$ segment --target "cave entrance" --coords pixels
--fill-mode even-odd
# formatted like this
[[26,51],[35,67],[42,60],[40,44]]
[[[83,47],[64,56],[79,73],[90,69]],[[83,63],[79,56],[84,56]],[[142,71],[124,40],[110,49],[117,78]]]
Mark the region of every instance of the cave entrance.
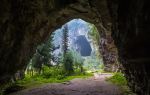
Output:
[[66,75],[72,75],[83,74],[83,75],[90,72],[100,72],[103,70],[104,66],[103,62],[103,58],[100,52],[99,46],[100,36],[98,31],[95,25],[87,22],[81,19],[73,19],[65,24],[60,28],[51,33],[51,34],[45,42],[37,46],[36,52],[31,59],[26,69],[25,74],[29,76],[41,75],[44,78],[49,78],[53,77],[59,80],[63,79]]
[[[135,1],[129,0],[71,0],[16,0],[16,2],[12,2],[11,0],[2,0],[0,14],[1,12],[0,27],[1,32],[0,37],[0,45],[1,43],[0,52],[1,55],[0,60],[0,83],[4,84],[9,81],[14,80],[11,78],[17,79],[24,74],[24,68],[29,60],[35,49],[36,45],[43,41],[53,29],[70,19],[79,17],[85,19],[94,23],[98,29],[100,34],[99,48],[102,56],[105,70],[110,71],[114,71],[118,65],[112,65],[112,63],[117,63],[116,48],[110,43],[113,43],[110,33],[112,33],[113,37],[118,48],[120,61],[125,69],[123,69],[133,90],[139,94],[139,95],[148,94],[150,93],[149,86],[150,88],[149,61],[149,53],[150,55],[149,46],[149,29],[149,24],[150,16],[148,8],[149,8],[148,0],[139,0]],[[39,57],[39,60],[50,61],[43,57]],[[33,70],[30,65],[27,66]],[[36,49],[36,52],[40,50],[40,49]],[[36,70],[40,73],[41,70]],[[33,75],[34,71],[30,74]],[[37,66],[41,67],[41,64]],[[113,95],[118,95],[117,93]],[[50,64],[46,64],[49,66]],[[4,85],[0,85],[2,87]],[[29,61],[32,62],[33,60]]]
[[[35,52],[24,71],[24,72],[20,71],[16,73],[14,77],[18,84],[22,85],[27,87],[36,85],[37,84],[50,83],[65,82],[75,78],[85,78],[90,77],[94,75],[95,80],[96,79],[100,78],[101,74],[104,71],[114,72],[118,69],[118,65],[113,63],[116,63],[117,57],[115,54],[116,53],[116,49],[108,49],[111,48],[115,48],[112,44],[113,42],[111,38],[110,39],[111,35],[100,32],[98,30],[95,25],[78,18],[79,19],[74,19],[64,24],[61,28],[57,29],[51,33],[49,37],[42,43],[38,45]],[[104,77],[109,76],[109,75],[101,75]],[[83,84],[84,86],[87,84]]]

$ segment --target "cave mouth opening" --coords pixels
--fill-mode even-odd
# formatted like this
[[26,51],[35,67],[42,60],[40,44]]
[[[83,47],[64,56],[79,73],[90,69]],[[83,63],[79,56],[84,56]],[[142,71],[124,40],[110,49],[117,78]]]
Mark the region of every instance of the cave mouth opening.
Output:
[[[42,43],[38,45],[35,52],[31,58],[28,64],[24,70],[20,70],[14,75],[13,80],[18,82],[16,83],[22,86],[28,87],[45,83],[62,82],[64,82],[70,80],[74,78],[83,78],[93,76],[97,76],[97,74],[101,74],[103,71],[107,71],[112,72],[116,71],[118,68],[113,62],[117,60],[115,55],[115,58],[111,57],[114,53],[114,51],[104,51],[107,50],[107,43],[112,41],[111,40],[106,34],[101,34],[98,30],[95,25],[85,21],[79,18],[75,19],[73,19],[64,24],[61,28],[57,29],[51,33],[47,39]],[[106,63],[113,63],[111,64],[104,64]]]
[[[13,77],[17,70],[24,68],[29,58],[33,53],[35,51],[34,46],[44,40],[50,32],[45,30],[49,28],[56,28],[58,24],[62,24],[67,20],[71,18],[78,17],[86,18],[91,20],[95,23],[99,24],[106,29],[105,33],[107,32],[111,32],[117,46],[119,53],[119,57],[120,61],[124,68],[124,72],[126,75],[132,89],[141,95],[148,93],[150,93],[149,87],[150,83],[149,70],[149,44],[149,22],[150,18],[149,9],[147,9],[149,5],[148,0],[134,1],[126,0],[128,1],[116,0],[72,0],[78,2],[72,2],[68,0],[53,0],[41,1],[37,0],[31,1],[32,0],[24,1],[26,0],[17,1],[16,3],[9,0],[2,0],[1,6],[2,10],[0,11],[2,15],[0,21],[1,26],[0,29],[1,33],[0,38],[1,43],[0,52],[1,56],[0,63],[0,74],[1,72],[0,82],[3,83],[7,82]],[[112,59],[113,54],[108,53],[113,47],[106,48],[107,44],[105,44],[107,38],[104,36],[102,38],[105,39],[100,41],[100,49],[106,69],[113,66],[106,63],[111,63],[116,61],[109,59]],[[107,27],[112,25],[111,29]],[[100,36],[104,34],[102,32]],[[100,31],[99,27],[97,27]]]
[[95,25],[87,22],[81,19],[77,18],[69,21],[60,28],[51,33],[49,37],[44,42],[37,46],[35,53],[33,55],[28,63],[28,64],[24,70],[19,70],[14,76],[12,80],[19,82],[17,83],[23,85],[27,86],[31,84],[32,85],[38,81],[39,83],[44,82],[59,82],[64,81],[66,76],[85,77],[91,76],[91,73],[95,72],[99,72],[103,71],[104,66],[103,62],[103,58],[100,52],[99,47],[100,36],[98,31]]
[[[29,63],[25,71],[25,75],[30,76],[35,76],[36,74],[41,75],[46,78],[55,77],[62,78],[67,75],[75,75],[78,73],[84,74],[88,72],[98,72],[103,70],[104,66],[103,62],[103,58],[100,52],[99,47],[100,36],[98,31],[95,25],[87,22],[79,18],[75,19],[73,19],[63,25],[62,26],[61,28],[57,29],[53,32],[50,35],[46,41],[37,46],[35,54],[34,54]],[[60,69],[58,70],[55,69]]]

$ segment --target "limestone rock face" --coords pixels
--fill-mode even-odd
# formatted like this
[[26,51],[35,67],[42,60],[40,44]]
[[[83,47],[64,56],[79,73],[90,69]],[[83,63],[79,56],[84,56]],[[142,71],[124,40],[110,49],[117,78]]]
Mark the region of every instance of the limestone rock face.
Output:
[[[100,34],[101,38],[99,42],[100,47],[100,52],[102,53],[106,69],[111,70],[118,67],[115,64],[113,68],[113,66],[117,61],[118,56],[121,64],[123,65],[124,71],[129,82],[130,87],[139,95],[150,95],[150,73],[149,69],[150,65],[150,31],[150,17],[149,0],[1,0],[0,7],[0,83],[10,80],[11,76],[19,70],[25,69],[26,66],[29,60],[34,53],[37,45],[46,40],[49,35],[56,29],[70,20],[76,18],[80,18],[91,23],[95,24]],[[116,50],[115,44],[118,48]]]
[[[71,0],[72,1],[67,0],[19,0],[14,0],[16,1],[10,0],[1,0],[0,7],[0,82],[7,81],[8,81],[13,74],[19,70],[20,70],[24,69],[27,63],[31,57],[35,50],[35,48],[38,44],[46,39],[51,32],[56,26],[55,24],[58,22],[60,23],[58,19],[57,22],[54,17],[58,18],[59,14],[58,11],[59,9],[64,7],[68,4],[69,4],[75,1]],[[58,16],[54,16],[57,14]]]
[[[100,33],[103,32],[105,34],[107,27],[106,25],[106,29],[103,25],[103,21],[107,24],[105,20],[104,21],[100,20],[102,19],[97,6],[100,4],[98,0],[95,2],[90,2],[87,0],[31,0],[14,0],[16,1],[8,0],[1,0],[0,9],[0,46],[1,44],[0,51],[0,82],[7,81],[15,74],[13,73],[17,72],[19,70],[25,69],[26,66],[29,60],[35,51],[35,47],[47,38],[50,34],[53,31],[70,20],[74,18],[80,18],[96,25],[100,32]],[[108,10],[101,13],[104,15],[107,13],[108,16]],[[104,2],[104,8],[102,8],[106,10],[106,2]],[[106,0],[101,0],[104,1]]]
[[112,19],[112,35],[114,39],[118,49],[120,61],[122,64],[124,68],[124,71],[129,82],[130,87],[139,95],[150,95],[150,70],[149,72],[150,62],[150,26],[149,28],[150,22],[150,11],[149,6],[150,2],[147,0],[123,0],[125,1],[119,0],[108,0],[108,4],[110,11]]
[[78,49],[76,50],[80,52],[81,56],[90,56],[91,54],[92,49],[91,48],[90,44],[86,38],[85,36],[81,35],[79,36],[77,36],[77,40],[76,40],[75,44],[77,44]]

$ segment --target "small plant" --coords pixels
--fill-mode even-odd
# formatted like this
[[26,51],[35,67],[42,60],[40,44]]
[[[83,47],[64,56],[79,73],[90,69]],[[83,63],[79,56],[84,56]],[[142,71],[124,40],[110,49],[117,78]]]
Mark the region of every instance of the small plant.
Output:
[[123,73],[117,72],[118,73],[113,73],[115,74],[111,77],[106,79],[106,80],[111,82],[119,86],[122,92],[122,95],[137,95],[133,93],[127,85],[127,81]]
[[114,73],[114,75],[106,80],[110,81],[115,84],[120,85],[127,85],[127,81],[123,74],[119,72],[118,73]]

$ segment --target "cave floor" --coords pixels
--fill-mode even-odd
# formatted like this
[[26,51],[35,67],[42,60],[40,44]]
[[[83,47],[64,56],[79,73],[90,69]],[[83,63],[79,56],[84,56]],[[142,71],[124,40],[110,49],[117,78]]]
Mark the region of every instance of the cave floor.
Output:
[[98,74],[100,75],[95,74],[94,73],[95,77],[93,77],[85,79],[74,79],[69,82],[61,83],[51,83],[40,86],[41,87],[29,88],[15,93],[9,94],[12,95],[122,95],[120,90],[117,86],[106,81],[104,80],[108,77],[113,76],[110,74]]

